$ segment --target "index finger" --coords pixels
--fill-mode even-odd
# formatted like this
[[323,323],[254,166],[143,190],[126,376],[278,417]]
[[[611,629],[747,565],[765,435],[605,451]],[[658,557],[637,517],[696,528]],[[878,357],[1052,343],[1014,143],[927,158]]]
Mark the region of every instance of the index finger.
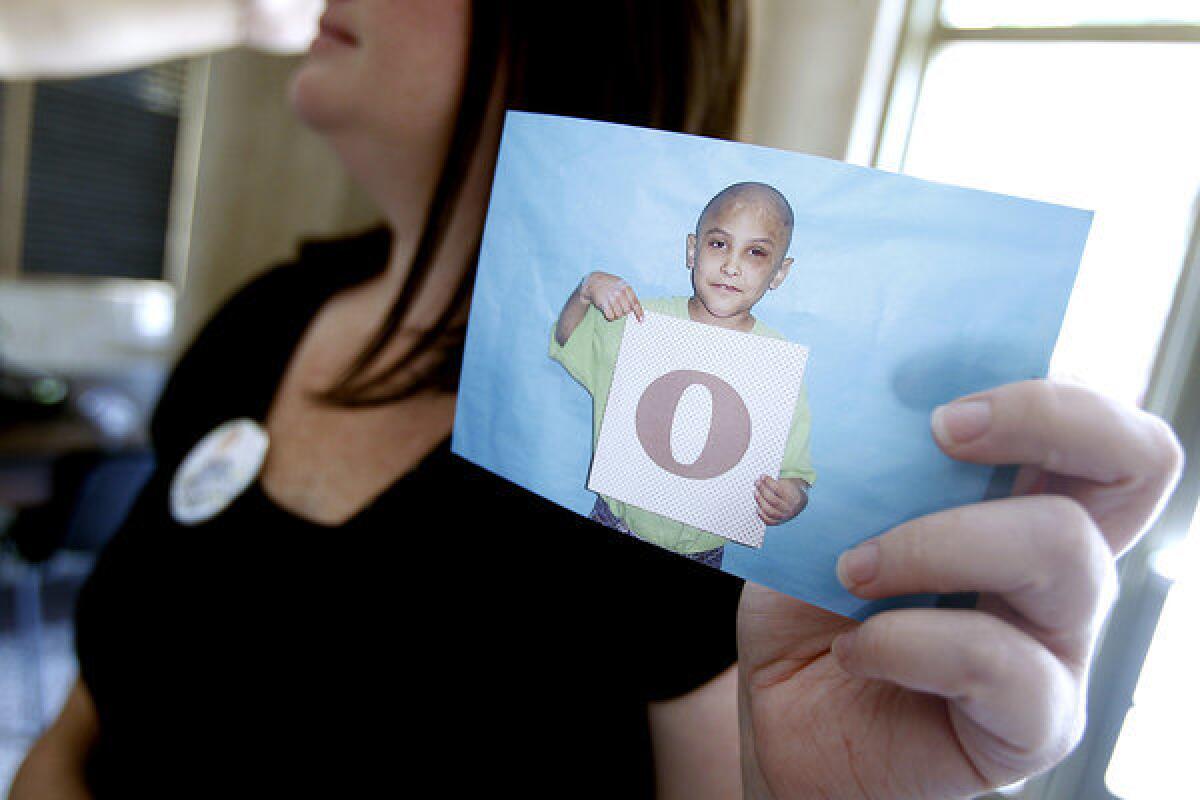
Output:
[[626,289],[628,297],[631,302],[635,316],[640,323],[644,318],[644,311],[636,294],[631,286],[626,285]]
[[932,421],[933,435],[944,452],[954,458],[975,463],[1033,465],[1048,472],[1076,480],[1067,482],[1061,493],[1074,497],[1093,513],[1115,552],[1120,552],[1153,517],[1159,505],[1179,478],[1183,453],[1173,432],[1161,419],[1081,387],[1041,381],[1028,381],[1006,385],[960,399],[934,410]]

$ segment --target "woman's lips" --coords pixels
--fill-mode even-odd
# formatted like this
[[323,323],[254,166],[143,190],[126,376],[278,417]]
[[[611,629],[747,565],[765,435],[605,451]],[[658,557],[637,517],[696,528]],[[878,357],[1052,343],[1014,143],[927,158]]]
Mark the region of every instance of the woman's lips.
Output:
[[334,43],[342,45],[351,46],[357,45],[357,39],[345,29],[323,16],[319,21],[317,43],[323,40],[327,43]]

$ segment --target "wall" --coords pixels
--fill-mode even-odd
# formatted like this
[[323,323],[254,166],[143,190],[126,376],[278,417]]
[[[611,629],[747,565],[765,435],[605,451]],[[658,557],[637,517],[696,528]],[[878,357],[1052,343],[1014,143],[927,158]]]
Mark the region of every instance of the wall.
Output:
[[176,343],[186,343],[219,303],[250,276],[291,256],[300,238],[359,229],[379,218],[371,202],[348,178],[333,153],[318,136],[307,130],[293,117],[286,99],[286,85],[299,60],[239,50],[212,56],[200,138],[195,201],[186,256],[186,274],[177,312]]
[[844,157],[849,141],[880,4],[879,0],[751,0],[751,51],[743,109],[741,138],[754,143],[839,159]]

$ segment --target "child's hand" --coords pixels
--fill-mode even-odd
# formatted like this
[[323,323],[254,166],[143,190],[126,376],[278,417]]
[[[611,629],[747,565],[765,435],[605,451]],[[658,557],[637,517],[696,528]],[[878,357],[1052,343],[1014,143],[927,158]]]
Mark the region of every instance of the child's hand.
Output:
[[755,483],[755,498],[760,519],[767,525],[778,525],[790,520],[803,511],[808,502],[807,485],[803,480],[796,478],[775,479],[763,474]]
[[591,272],[583,283],[580,292],[581,299],[594,306],[603,313],[607,321],[614,321],[632,312],[640,323],[644,317],[644,311],[633,289],[620,277],[605,272]]

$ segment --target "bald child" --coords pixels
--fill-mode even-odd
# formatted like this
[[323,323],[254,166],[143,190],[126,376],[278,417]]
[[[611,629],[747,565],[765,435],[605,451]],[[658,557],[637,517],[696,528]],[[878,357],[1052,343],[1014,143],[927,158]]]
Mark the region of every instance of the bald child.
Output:
[[[783,285],[794,260],[787,256],[794,223],[792,208],[780,192],[765,183],[745,182],[727,187],[711,199],[700,214],[695,231],[687,236],[686,265],[691,274],[692,296],[640,300],[631,286],[618,276],[603,272],[589,272],[569,297],[560,314],[551,337],[550,354],[593,395],[593,448],[598,436],[627,315],[642,321],[645,309],[696,322],[779,339],[785,338],[756,319],[751,310],[766,293]],[[755,499],[760,517],[766,525],[779,525],[795,517],[807,506],[809,489],[815,479],[809,454],[810,415],[802,386],[793,417],[779,479],[763,474],[755,483]],[[590,517],[604,524],[715,567],[722,566],[724,539],[608,497],[598,497]]]

